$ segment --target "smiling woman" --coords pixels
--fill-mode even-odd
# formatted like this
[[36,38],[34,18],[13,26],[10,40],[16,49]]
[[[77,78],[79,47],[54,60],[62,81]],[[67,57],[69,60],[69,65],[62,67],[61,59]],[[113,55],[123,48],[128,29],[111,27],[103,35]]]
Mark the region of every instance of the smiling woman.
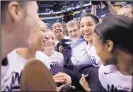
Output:
[[[132,19],[126,16],[122,15],[117,15],[115,16],[110,16],[104,19],[101,23],[97,25],[93,35],[93,41],[96,48],[96,51],[98,55],[102,60],[103,65],[100,66],[99,73],[99,78],[102,85],[107,91],[111,91],[113,90],[117,91],[121,90],[123,91],[127,91],[131,92],[133,89],[132,90],[133,76],[133,54],[133,40],[132,42],[133,36],[133,23]],[[112,80],[109,80],[110,79]]]
[[92,34],[96,26],[96,25],[99,21],[99,19],[95,16],[91,14],[86,14],[81,18],[80,23],[80,29],[84,38],[88,43],[89,44],[91,45],[92,43]]
[[99,22],[99,19],[95,16],[92,14],[86,14],[81,18],[80,23],[80,30],[82,33],[83,38],[87,41],[88,45],[86,47],[88,54],[94,66],[99,66],[101,61],[102,60],[98,57],[100,56],[97,56],[95,48],[94,44],[93,46],[92,35],[93,33],[97,23]]
[[49,57],[50,59],[50,63],[51,67],[59,66],[63,67],[64,65],[64,58],[62,53],[55,51],[55,47],[56,43],[55,40],[56,42],[56,36],[55,38],[54,32],[50,31],[47,31],[45,34],[44,40],[43,40],[45,48],[43,52],[43,53]]

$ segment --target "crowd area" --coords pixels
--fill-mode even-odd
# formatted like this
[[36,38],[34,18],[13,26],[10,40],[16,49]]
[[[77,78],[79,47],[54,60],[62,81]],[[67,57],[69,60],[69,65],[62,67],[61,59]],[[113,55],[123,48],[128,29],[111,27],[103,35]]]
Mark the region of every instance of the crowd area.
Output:
[[83,91],[116,92],[120,91],[125,92],[129,92],[133,91],[133,34],[133,6],[123,7],[116,11],[111,2],[107,2],[111,15],[103,17],[99,19],[96,14],[96,5],[92,5],[92,9],[90,13],[86,13],[81,17],[79,21],[75,20],[71,20],[64,24],[67,31],[68,35],[65,34],[64,27],[60,22],[53,23],[52,28],[48,28],[44,22],[40,19],[37,12],[38,8],[36,1],[1,1],[2,16],[2,43],[1,76],[1,91],[5,92],[6,91],[50,91],[81,92]]

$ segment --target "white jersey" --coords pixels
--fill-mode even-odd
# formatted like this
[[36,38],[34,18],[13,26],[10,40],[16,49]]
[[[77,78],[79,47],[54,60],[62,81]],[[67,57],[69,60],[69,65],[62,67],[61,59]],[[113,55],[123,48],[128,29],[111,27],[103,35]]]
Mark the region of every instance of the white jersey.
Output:
[[[44,57],[45,54],[45,57],[49,58],[48,59],[47,63],[48,61],[48,66],[50,63],[50,68],[54,66],[59,66],[63,67],[64,63],[64,57],[62,53],[55,51],[54,52],[51,56],[47,56],[45,53],[44,51],[43,53],[44,55],[39,55],[39,57],[40,59]],[[44,61],[43,59],[42,61]]]
[[102,85],[107,91],[116,90],[115,92],[117,92],[117,89],[119,91],[123,91],[123,92],[127,91],[131,92],[132,88],[132,82],[133,84],[132,76],[126,76],[120,73],[117,69],[115,65],[109,65],[105,66],[101,65],[99,69],[99,79]]
[[36,51],[36,54],[35,58],[41,61],[45,64],[48,69],[51,69],[50,64],[50,58],[42,52],[40,51]]
[[27,63],[27,59],[26,59],[22,57],[18,54],[17,55],[16,50],[13,51],[7,55],[8,65],[10,67],[6,68],[8,66],[2,66],[2,69],[4,69],[2,73],[1,84],[1,91],[19,91],[20,89],[20,81],[21,73],[23,69],[25,64]]
[[[1,82],[1,91],[10,91],[8,92],[15,91],[20,91],[20,80],[22,71],[24,67],[28,60],[24,58],[18,54],[17,55],[16,50],[13,50],[12,52],[7,55],[7,57],[8,65],[6,66],[2,66]],[[51,66],[49,65],[44,62],[43,62],[47,67]],[[38,59],[42,61],[40,58],[36,57],[36,59]],[[47,58],[44,59],[47,61]],[[38,56],[37,53],[36,56]]]
[[48,58],[50,58],[50,63],[51,67],[55,66],[59,66],[63,67],[64,63],[64,59],[63,54],[56,51],[54,51],[53,55],[52,55]]
[[86,47],[88,54],[88,55],[90,58],[92,62],[92,63],[95,67],[99,67],[101,63],[101,61],[100,57],[96,54],[96,50],[94,46],[95,45],[90,46],[89,43]]

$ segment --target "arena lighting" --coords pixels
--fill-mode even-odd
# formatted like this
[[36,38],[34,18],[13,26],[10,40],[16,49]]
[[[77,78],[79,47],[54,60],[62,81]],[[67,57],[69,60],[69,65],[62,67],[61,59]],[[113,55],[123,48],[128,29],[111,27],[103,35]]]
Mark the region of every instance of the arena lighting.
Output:
[[91,3],[87,3],[89,4],[84,4],[83,6],[78,8],[77,7],[73,8],[75,7],[71,7],[71,10],[68,11],[64,9],[67,7],[65,6],[60,10],[62,11],[54,12],[53,14],[47,13],[43,13],[41,14],[39,13],[40,18],[41,17],[45,16],[46,17],[59,16],[63,15],[63,13],[67,12],[71,12],[71,11],[75,12],[83,9],[84,8],[85,8],[91,5]]

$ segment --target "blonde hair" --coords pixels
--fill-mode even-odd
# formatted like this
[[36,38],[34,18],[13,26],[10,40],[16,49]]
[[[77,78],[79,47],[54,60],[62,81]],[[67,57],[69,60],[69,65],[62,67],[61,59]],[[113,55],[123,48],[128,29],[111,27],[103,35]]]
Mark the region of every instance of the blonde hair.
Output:
[[47,34],[48,33],[52,33],[56,39],[55,33],[51,30],[49,28],[46,33]]

